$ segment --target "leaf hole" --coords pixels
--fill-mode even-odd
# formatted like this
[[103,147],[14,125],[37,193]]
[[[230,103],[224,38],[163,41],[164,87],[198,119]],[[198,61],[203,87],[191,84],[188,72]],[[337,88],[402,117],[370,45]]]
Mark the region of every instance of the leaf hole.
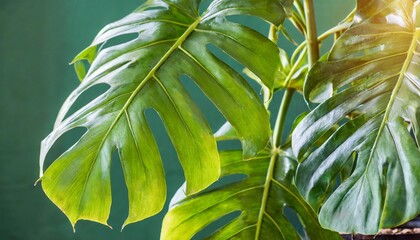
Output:
[[[261,93],[261,88],[260,84],[253,80],[252,80],[247,76],[243,73],[243,69],[245,69],[246,68],[235,59],[218,47],[213,44],[209,43],[207,46],[208,51],[212,53],[217,58],[222,61],[222,63],[229,67],[235,72],[237,77],[241,79],[244,83],[248,83],[248,85],[252,87],[253,91],[257,93]],[[263,98],[262,94],[258,94],[262,102]]]
[[74,145],[87,131],[87,129],[83,127],[77,127],[63,134],[54,144],[48,153],[44,162],[44,166],[43,169],[45,170],[60,156],[66,151]]
[[342,126],[349,122],[351,117],[351,115],[347,116],[349,117],[344,117],[338,121],[338,125]]
[[112,38],[108,40],[102,44],[101,49],[110,48],[108,47],[116,46],[120,45],[125,44],[138,38],[139,37],[139,33],[135,32],[136,33],[131,33],[119,35]]
[[229,185],[234,184],[240,182],[248,177],[246,174],[233,174],[225,176],[224,176],[218,180],[205,190],[208,191],[214,190],[222,187],[226,187]]
[[219,141],[217,142],[217,146],[219,150],[220,151],[231,150],[235,150],[242,149],[242,145],[239,139],[235,139],[237,140],[227,140]]
[[[159,139],[156,141],[162,159],[165,172],[166,179],[167,185],[167,192],[168,196],[173,196],[178,189],[183,183],[185,181],[183,171],[178,159],[177,154],[164,125],[162,120],[157,112],[153,109],[147,109],[145,112],[146,119],[155,139]],[[167,209],[167,206],[164,207]]]
[[101,84],[96,84],[90,87],[81,94],[72,105],[66,115],[66,117],[70,116],[78,110],[90,103],[104,94],[110,89],[110,85],[103,83],[99,83]]
[[217,108],[211,101],[204,93],[196,83],[196,82],[186,75],[182,75],[180,79],[182,83],[191,97],[198,106],[202,111],[210,126],[213,132],[216,132],[218,129],[226,120]]
[[347,82],[349,83],[345,83],[344,85],[339,85],[337,91],[336,89],[336,94],[343,92],[348,89],[352,87],[352,82]]
[[304,237],[302,236],[306,236],[306,234],[305,229],[300,220],[300,218],[294,209],[290,207],[286,206],[283,209],[283,213],[284,215],[295,228],[296,232],[304,239],[308,239]]
[[[151,239],[159,239],[159,232],[156,232],[156,229],[160,228],[165,210],[159,214],[143,220],[140,222],[132,224],[125,226],[124,230],[120,232],[122,225],[127,217],[129,212],[129,207],[128,190],[125,181],[124,173],[122,167],[118,152],[116,149],[112,157],[111,168],[111,181],[112,201],[111,210],[109,218],[109,223],[113,228],[113,230],[109,229],[109,234],[114,235],[115,233],[114,239],[122,238],[122,235],[130,234],[131,230],[142,228],[142,234],[149,237]],[[92,228],[86,228],[86,232],[92,231]],[[158,226],[155,228],[149,228],[146,226]]]
[[196,240],[205,239],[210,236],[218,230],[222,228],[227,225],[235,219],[239,217],[241,215],[241,211],[235,211],[223,216],[217,220],[213,222],[204,228],[193,237],[192,240]]
[[109,218],[109,224],[115,228],[120,229],[127,216],[128,210],[129,210],[128,205],[128,191],[125,182],[121,161],[118,154],[116,149],[112,155],[111,168],[111,174],[110,172],[111,180],[111,185],[112,201],[111,210]]
[[267,22],[260,18],[256,16],[248,15],[232,15],[226,17],[228,21],[242,25],[252,29],[257,32],[258,32],[263,35],[266,36],[269,31],[269,26],[270,26]]
[[160,6],[152,5],[154,6],[149,6],[142,9],[143,11],[147,11],[160,10],[165,10],[168,8],[164,6]]
[[207,10],[210,5],[214,0],[202,0],[200,4],[200,9],[199,7],[200,11],[199,12],[201,16],[206,10]]

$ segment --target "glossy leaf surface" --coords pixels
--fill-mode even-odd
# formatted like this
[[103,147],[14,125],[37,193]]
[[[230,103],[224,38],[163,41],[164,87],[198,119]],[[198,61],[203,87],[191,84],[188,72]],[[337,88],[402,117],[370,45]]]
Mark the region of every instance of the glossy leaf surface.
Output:
[[[294,154],[302,161],[296,174],[296,183],[299,190],[319,214],[321,224],[327,228],[342,232],[376,233],[379,229],[391,227],[404,223],[420,213],[420,152],[418,146],[420,134],[420,53],[419,39],[420,31],[415,29],[415,13],[414,2],[410,0],[359,0],[357,9],[352,26],[338,39],[330,53],[328,61],[316,64],[310,72],[304,88],[305,95],[308,100],[321,104],[302,120],[294,132],[292,141]],[[332,129],[335,124],[341,125],[319,148],[314,148],[315,143]],[[345,178],[335,190],[336,181],[340,176]]]
[[[293,3],[289,0],[274,0],[214,1],[203,14],[199,15],[199,0],[150,0],[128,16],[105,27],[98,35],[91,45],[77,56],[74,61],[88,60],[92,65],[86,74],[82,65],[75,66],[79,76],[84,78],[78,88],[71,93],[61,109],[53,131],[42,143],[40,161],[42,186],[46,194],[67,216],[73,225],[81,218],[107,224],[111,203],[110,167],[112,153],[118,149],[129,197],[129,213],[124,225],[141,220],[157,213],[162,209],[166,196],[165,178],[158,148],[145,116],[145,110],[152,109],[158,113],[163,122],[176,150],[184,171],[187,184],[186,191],[189,195],[200,191],[218,179],[220,172],[220,163],[214,136],[205,118],[180,81],[181,76],[186,75],[196,83],[203,92],[216,106],[235,129],[243,144],[245,158],[252,157],[268,144],[270,132],[268,115],[257,95],[240,75],[210,52],[206,45],[214,45],[254,72],[267,86],[271,86],[276,74],[279,60],[277,47],[263,36],[250,28],[228,21],[226,16],[238,14],[254,15],[279,26],[286,16],[285,9]],[[79,127],[87,129],[86,133],[70,148],[65,152],[43,173],[43,163],[46,155],[54,143],[65,133]],[[98,84],[106,84],[111,88],[73,113],[69,111],[79,96]],[[107,40],[135,33],[137,38],[112,46],[103,45]]]
[[298,215],[307,235],[310,239],[327,240],[340,239],[338,234],[322,229],[319,224],[316,215],[308,204],[304,200],[292,183],[297,161],[292,159],[283,152],[273,157],[269,153],[247,160],[243,160],[241,151],[227,151],[221,153],[222,177],[246,175],[246,177],[238,181],[222,185],[211,190],[187,197],[184,192],[184,188],[180,188],[171,202],[171,208],[164,220],[161,239],[190,239],[206,226],[231,213],[240,212],[240,215],[209,236],[208,239],[241,239],[245,240],[252,239],[282,239],[289,240],[302,238],[284,213],[286,207],[290,208]]

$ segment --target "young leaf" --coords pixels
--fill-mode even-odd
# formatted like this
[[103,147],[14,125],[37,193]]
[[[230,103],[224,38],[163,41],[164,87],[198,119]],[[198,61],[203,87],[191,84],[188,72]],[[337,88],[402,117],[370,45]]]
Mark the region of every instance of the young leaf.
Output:
[[[420,30],[415,28],[415,13],[414,2],[410,0],[359,0],[357,9],[352,26],[340,37],[331,51],[328,61],[316,64],[310,72],[305,85],[305,95],[310,101],[321,102],[298,126],[293,134],[293,150],[302,162],[298,168],[296,182],[299,190],[315,210],[320,210],[320,222],[324,227],[342,232],[353,232],[374,234],[381,228],[393,227],[412,219],[420,213],[420,152],[418,146],[420,134],[419,116],[420,110],[420,49],[419,42]],[[336,123],[341,125],[327,141],[318,148],[313,148],[314,144],[332,128]],[[329,190],[336,184],[336,180],[343,171],[346,179],[329,195]]]
[[[270,133],[268,115],[258,97],[240,75],[206,49],[211,44],[221,49],[259,76],[267,86],[271,86],[276,73],[279,60],[277,46],[258,33],[242,25],[230,22],[225,18],[230,15],[243,14],[258,16],[276,25],[280,25],[286,16],[286,8],[292,4],[292,0],[274,0],[214,1],[203,15],[199,15],[199,0],[149,0],[130,15],[105,27],[98,35],[91,45],[77,56],[73,62],[87,59],[92,65],[78,88],[71,93],[60,111],[54,130],[42,143],[40,161],[42,186],[46,194],[67,216],[73,225],[81,218],[107,224],[111,203],[110,164],[112,152],[118,149],[129,196],[129,213],[124,225],[142,220],[160,211],[165,201],[166,193],[164,174],[158,148],[151,132],[144,113],[146,109],[154,109],[160,116],[173,143],[185,173],[187,194],[197,193],[219,178],[220,171],[219,157],[213,134],[202,113],[190,97],[180,81],[182,75],[188,75],[218,108],[235,129],[243,144],[245,158],[252,157],[267,145]],[[52,146],[64,133],[78,127],[87,128],[86,133],[70,148],[65,152],[43,173],[43,163],[46,155]],[[75,112],[69,115],[69,110],[80,95],[97,84],[107,84],[111,88]],[[137,38],[118,45],[105,47],[96,53],[97,46],[113,38],[137,32]]]
[[227,151],[221,153],[222,177],[240,174],[247,174],[246,178],[236,182],[221,186],[209,191],[186,197],[182,187],[176,194],[171,203],[171,208],[164,220],[161,239],[190,239],[206,226],[216,221],[229,213],[240,211],[240,215],[209,236],[208,239],[241,239],[245,240],[266,239],[281,239],[288,240],[305,238],[305,236],[300,236],[283,212],[286,206],[294,210],[298,215],[307,235],[310,239],[325,240],[341,239],[338,234],[325,230],[319,225],[316,214],[300,195],[292,183],[295,171],[296,161],[288,157],[286,153],[272,156],[269,152],[244,162],[241,151]]

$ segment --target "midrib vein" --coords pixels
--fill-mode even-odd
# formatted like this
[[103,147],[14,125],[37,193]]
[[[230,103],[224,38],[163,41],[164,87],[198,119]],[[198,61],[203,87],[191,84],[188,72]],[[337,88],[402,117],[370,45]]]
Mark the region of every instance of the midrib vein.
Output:
[[172,54],[174,51],[178,49],[187,38],[196,28],[201,21],[200,17],[191,24],[188,28],[171,47],[163,56],[158,62],[150,71],[145,78],[141,81],[139,85],[133,92],[110,126],[102,139],[97,151],[96,152],[91,165],[89,169],[88,174],[84,182],[85,183],[83,187],[81,198],[78,204],[79,214],[78,212],[80,218],[80,204],[83,200],[86,184],[90,176],[92,169],[95,164],[100,151],[102,148],[107,138],[112,130],[118,122],[118,121],[125,112],[131,103],[140,91],[150,79],[154,76],[157,71],[165,62]]
[[256,225],[255,240],[259,240],[260,236],[262,222],[264,215],[266,212],[265,210],[267,202],[272,180],[276,162],[276,160],[279,154],[277,150],[274,150],[270,159],[269,166],[267,170],[266,180],[265,180],[263,196],[262,195],[260,211],[258,217]]
[[377,136],[376,138],[369,157],[365,172],[368,169],[372,159],[380,138],[385,127],[388,122],[389,115],[390,115],[393,105],[398,94],[402,84],[405,77],[405,74],[408,69],[410,65],[416,49],[418,42],[417,44],[418,39],[420,36],[420,29],[417,29],[413,34],[413,39],[407,52],[407,56],[401,69],[397,82],[393,91],[392,92],[390,99],[386,108],[382,122],[378,130]]

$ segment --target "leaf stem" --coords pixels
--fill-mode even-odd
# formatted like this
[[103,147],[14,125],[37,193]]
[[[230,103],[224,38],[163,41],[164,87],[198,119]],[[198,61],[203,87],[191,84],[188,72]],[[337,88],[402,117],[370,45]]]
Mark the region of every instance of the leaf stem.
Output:
[[[286,116],[287,112],[294,90],[295,89],[290,88],[286,88],[283,98],[282,102],[281,102],[277,119],[274,130],[273,139],[274,143],[273,144],[272,154],[267,172],[266,178],[264,186],[264,190],[261,202],[261,206],[256,226],[255,240],[258,240],[260,235],[262,222],[263,218],[266,213],[265,210],[271,184],[274,172],[276,160],[279,154],[279,149],[281,138],[281,134],[283,130]],[[269,39],[275,43],[277,43],[278,37],[278,27],[274,25],[270,25]]]
[[304,60],[304,59],[306,55],[306,48],[304,48],[303,51],[301,51],[299,56],[295,63],[294,63],[292,68],[291,68],[290,72],[286,78],[284,82],[284,86],[287,88],[289,88],[290,85],[292,80],[293,76],[301,65]]
[[278,113],[273,133],[273,148],[277,148],[281,146],[282,133],[284,128],[286,116],[287,116],[287,112],[290,105],[291,100],[295,90],[292,88],[286,88],[285,92],[284,93],[282,101],[279,108],[279,113]]
[[294,1],[294,3],[293,4],[297,11],[300,17],[303,19],[305,18],[304,9],[304,8],[301,2],[298,0],[299,1]]
[[[366,165],[369,166],[374,156],[373,156],[378,145],[383,132],[390,120],[389,119],[391,111],[393,107],[398,94],[400,93],[401,86],[406,76],[405,74],[412,63],[412,59],[414,55],[415,55],[419,37],[420,37],[420,29],[416,29],[416,30],[413,34],[413,38],[407,54],[406,60],[405,60],[401,70],[397,81],[391,95],[390,99],[386,108],[382,122],[378,130],[377,135],[368,160]],[[365,172],[369,169],[367,166]]]
[[[265,214],[265,209],[274,172],[276,161],[279,154],[281,143],[282,134],[284,127],[288,109],[290,105],[295,89],[286,87],[279,109],[273,133],[273,143],[272,155],[270,161],[264,186],[264,190],[262,200],[262,204],[260,210],[256,227],[256,231],[255,240],[258,240],[261,230],[262,219]],[[319,58],[319,49],[315,23],[315,18],[313,4],[312,0],[304,0],[304,8],[306,20],[306,26],[307,30],[306,39],[308,51],[308,63],[311,67]],[[269,37],[273,42],[277,43],[278,35],[277,26],[271,25],[270,30]]]
[[274,130],[273,139],[273,145],[272,154],[267,172],[262,199],[261,206],[256,226],[256,231],[255,240],[259,239],[263,217],[266,213],[265,210],[272,181],[275,168],[276,161],[280,151],[279,147],[281,143],[281,137],[284,126],[288,108],[290,104],[294,92],[294,88],[286,88],[280,107],[275,126]]
[[258,240],[260,235],[263,217],[266,213],[265,209],[266,207],[267,202],[270,188],[274,172],[275,165],[277,157],[278,157],[279,151],[278,149],[275,149],[272,153],[269,164],[267,172],[266,180],[264,186],[264,190],[262,200],[262,202],[256,226],[256,229],[255,240]]
[[308,61],[309,67],[312,67],[316,62],[319,58],[319,48],[317,34],[315,18],[314,6],[312,0],[304,0],[304,7],[306,22],[307,34],[306,38],[308,50]]
[[[331,35],[341,31],[345,30],[351,26],[351,23],[349,23],[345,22],[347,23],[342,23],[332,28],[321,34],[318,38],[318,43],[320,43],[330,36]],[[300,52],[306,48],[308,44],[306,40],[305,40],[296,48],[292,56],[290,61],[293,63],[294,63],[296,58]]]
[[[311,0],[304,0],[304,8],[306,23],[307,32],[306,37],[306,41],[308,52],[308,63],[309,67],[313,66],[319,58],[319,48],[316,27],[314,8],[313,1]],[[294,91],[294,89],[290,88],[286,88],[279,110],[277,117],[276,122],[273,133],[273,147],[278,148],[281,144],[282,133],[284,128],[285,121],[287,113]]]

